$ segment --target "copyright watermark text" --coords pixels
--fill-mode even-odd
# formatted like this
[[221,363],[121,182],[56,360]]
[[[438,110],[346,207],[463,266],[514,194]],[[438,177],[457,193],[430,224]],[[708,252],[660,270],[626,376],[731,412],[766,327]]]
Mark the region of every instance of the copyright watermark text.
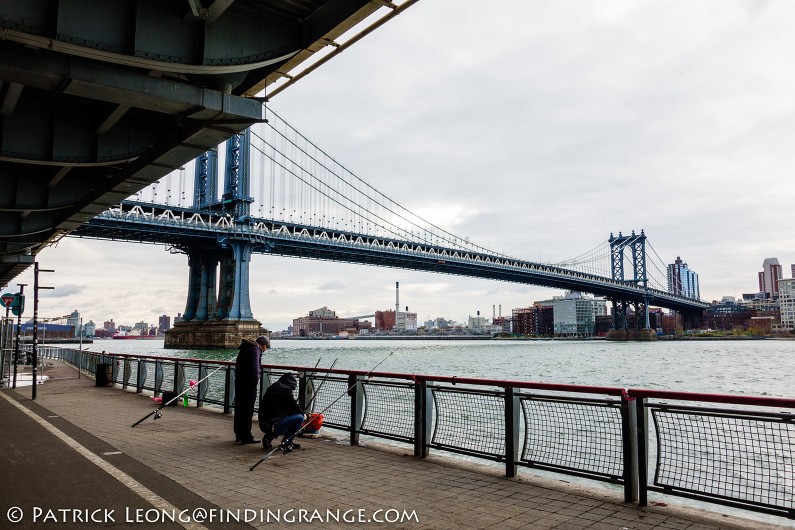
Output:
[[76,524],[141,523],[146,524],[170,522],[185,523],[195,523],[216,522],[220,523],[237,522],[262,524],[279,523],[315,523],[319,524],[336,523],[391,523],[420,522],[415,510],[401,510],[393,508],[369,510],[364,508],[342,510],[338,509],[237,509],[203,508],[165,510],[154,508],[126,508],[122,511],[110,509],[58,508],[44,508],[35,506],[27,510],[19,507],[9,507],[5,514],[7,522],[14,524],[26,521],[37,523],[60,524]]

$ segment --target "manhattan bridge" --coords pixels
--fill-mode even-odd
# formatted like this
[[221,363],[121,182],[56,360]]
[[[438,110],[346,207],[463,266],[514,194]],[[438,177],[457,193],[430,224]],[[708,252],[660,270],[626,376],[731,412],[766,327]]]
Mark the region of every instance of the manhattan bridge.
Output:
[[592,293],[612,301],[615,330],[625,330],[631,305],[639,326],[647,325],[650,304],[678,311],[691,324],[696,323],[706,303],[679,295],[668,286],[665,266],[640,227],[604,235],[606,241],[562,263],[540,263],[486,249],[427,221],[378,191],[272,112],[263,117],[265,95],[270,99],[414,5],[419,0],[175,0],[171,2],[91,2],[87,0],[30,1],[0,0],[0,237],[0,285],[8,285],[27,267],[37,268],[36,255],[67,235],[163,245],[188,257],[186,317],[165,342],[172,346],[230,347],[236,345],[240,336],[261,331],[248,303],[251,255],[266,254],[416,270],[528,284]]
[[221,149],[206,150],[190,167],[177,170],[90,220],[72,232],[72,236],[167,245],[172,252],[186,253],[188,260],[188,293],[182,329],[191,329],[186,334],[172,333],[166,345],[213,341],[208,335],[213,327],[244,323],[257,324],[251,311],[248,290],[251,255],[256,253],[425,271],[505,281],[594,293],[612,301],[616,330],[626,326],[627,305],[633,305],[641,326],[650,304],[688,313],[699,313],[705,303],[669,292],[665,265],[643,231],[609,236],[605,242],[567,261],[541,264],[490,250],[424,219],[382,193],[323,150],[272,110],[266,121],[230,138]]

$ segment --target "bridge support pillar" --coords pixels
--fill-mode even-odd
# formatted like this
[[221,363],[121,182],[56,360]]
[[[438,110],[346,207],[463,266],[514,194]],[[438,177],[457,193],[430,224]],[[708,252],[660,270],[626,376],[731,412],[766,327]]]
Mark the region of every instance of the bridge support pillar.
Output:
[[168,349],[227,349],[237,347],[242,338],[254,338],[267,333],[259,321],[255,320],[250,307],[249,290],[249,265],[251,254],[251,246],[243,242],[229,242],[226,248],[214,249],[188,250],[189,272],[188,298],[183,320],[165,333],[164,347]]

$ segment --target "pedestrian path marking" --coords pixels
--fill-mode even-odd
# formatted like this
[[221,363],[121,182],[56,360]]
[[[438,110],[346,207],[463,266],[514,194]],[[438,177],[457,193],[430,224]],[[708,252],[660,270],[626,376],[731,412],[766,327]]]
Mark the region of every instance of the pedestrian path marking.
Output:
[[[75,440],[4,393],[0,393],[2,397],[76,451],[145,500],[164,513],[179,512],[180,510],[158,495],[141,484],[133,478],[101,458]],[[205,526],[191,522],[181,522],[177,519],[177,523],[187,530],[208,530]]]

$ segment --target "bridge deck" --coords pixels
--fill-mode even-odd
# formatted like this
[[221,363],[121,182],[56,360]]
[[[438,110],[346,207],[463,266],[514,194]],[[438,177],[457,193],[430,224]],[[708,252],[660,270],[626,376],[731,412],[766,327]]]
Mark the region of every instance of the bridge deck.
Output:
[[[327,430],[320,439],[302,440],[303,448],[288,455],[277,453],[252,472],[248,468],[264,455],[260,445],[236,446],[232,441],[232,417],[206,409],[167,408],[160,420],[148,420],[132,430],[131,424],[153,409],[150,398],[117,389],[97,388],[91,378],[76,379],[74,369],[55,361],[47,361],[46,375],[55,378],[38,387],[36,402],[30,401],[31,387],[1,390],[0,405],[4,436],[0,440],[0,454],[5,454],[0,494],[4,501],[0,519],[6,520],[9,507],[18,506],[25,511],[25,522],[16,528],[42,528],[30,521],[34,505],[46,510],[71,509],[114,509],[115,524],[125,521],[125,509],[141,514],[155,505],[193,510],[197,508],[296,510],[363,510],[368,517],[378,509],[415,510],[419,521],[379,525],[390,528],[465,528],[668,529],[775,528],[766,524],[671,506],[643,508],[623,503],[621,491],[589,491],[560,481],[534,478],[524,471],[519,479],[506,479],[499,468],[463,463],[448,457],[413,458],[407,451],[370,443],[353,448]],[[315,523],[307,524],[252,523],[254,527],[343,528],[350,523]],[[59,431],[89,451],[81,456],[57,436]],[[244,524],[204,522],[206,528],[243,528]],[[108,473],[87,459],[93,455],[108,467]],[[129,490],[147,487],[146,500]]]

